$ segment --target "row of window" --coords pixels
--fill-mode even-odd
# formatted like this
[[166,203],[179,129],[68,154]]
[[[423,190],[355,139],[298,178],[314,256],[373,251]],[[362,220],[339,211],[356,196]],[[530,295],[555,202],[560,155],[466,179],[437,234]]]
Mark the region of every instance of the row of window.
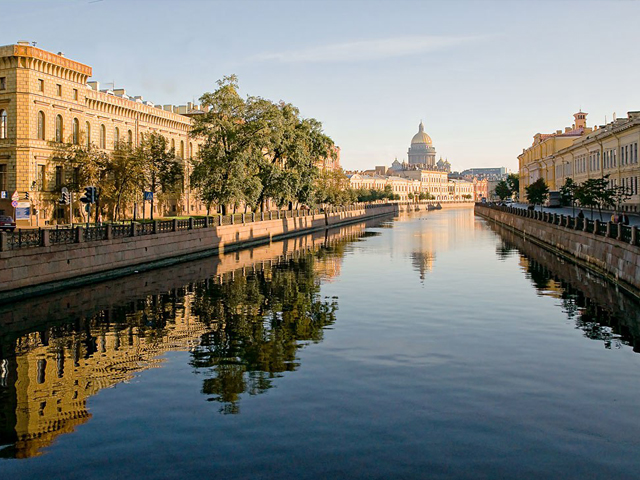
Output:
[[[64,121],[62,115],[57,115],[55,123],[55,141],[61,144],[64,140]],[[38,121],[37,138],[41,140],[46,140],[46,118],[43,111],[38,111]],[[75,145],[79,145],[81,140],[80,125],[78,118],[74,118],[72,124],[72,129],[71,142]],[[106,126],[101,123],[99,133],[99,148],[106,149]],[[91,140],[91,124],[87,120],[84,131],[85,137],[84,142],[89,147]],[[114,127],[114,148],[122,139],[119,127]],[[185,144],[182,140],[177,154],[181,158],[185,158]],[[129,145],[133,145],[133,132],[128,130],[126,136],[126,140]],[[170,144],[172,149],[176,149],[175,140],[171,139]]]
[[[619,157],[617,148],[604,150],[602,166],[605,170],[617,167],[618,159],[620,157],[620,166],[623,166],[638,163],[638,142],[619,147]],[[574,169],[576,173],[584,173],[588,171],[600,171],[600,152],[591,152],[588,156],[585,154],[576,156],[574,163],[575,165]]]

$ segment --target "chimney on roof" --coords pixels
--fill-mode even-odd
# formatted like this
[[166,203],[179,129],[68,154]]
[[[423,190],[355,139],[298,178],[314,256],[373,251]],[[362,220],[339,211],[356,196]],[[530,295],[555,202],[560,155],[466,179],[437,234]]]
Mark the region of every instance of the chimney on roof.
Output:
[[26,46],[30,46],[30,42],[28,41],[21,40],[23,41],[19,41],[18,40],[17,45]]
[[570,127],[565,127],[565,133],[567,133],[571,131],[573,129]]
[[169,104],[165,105],[162,105],[162,109],[166,111],[172,112],[173,110],[173,106]]

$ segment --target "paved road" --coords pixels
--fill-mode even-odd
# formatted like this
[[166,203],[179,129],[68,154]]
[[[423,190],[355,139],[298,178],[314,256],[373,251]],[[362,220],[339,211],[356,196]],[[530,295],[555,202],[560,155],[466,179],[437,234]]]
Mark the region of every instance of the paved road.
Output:
[[[559,207],[553,208],[543,207],[542,210],[548,212],[566,215],[574,215],[573,211],[571,207]],[[583,211],[585,218],[601,220],[597,210],[594,209],[593,218],[589,209],[583,209]],[[630,225],[635,225],[640,227],[640,216],[636,214],[627,214],[629,217]],[[609,221],[611,218],[611,213],[602,212],[602,221]],[[512,206],[520,208],[527,208],[529,204],[515,203]],[[575,215],[577,215],[581,208],[575,207]],[[540,211],[540,206],[536,206],[536,210]]]

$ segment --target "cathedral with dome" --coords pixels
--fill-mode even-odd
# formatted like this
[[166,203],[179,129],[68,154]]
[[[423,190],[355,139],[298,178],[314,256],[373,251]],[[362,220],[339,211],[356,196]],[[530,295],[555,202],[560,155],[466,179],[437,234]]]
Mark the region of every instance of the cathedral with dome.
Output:
[[408,162],[410,166],[421,166],[427,169],[432,169],[436,167],[436,151],[433,145],[430,137],[424,130],[424,126],[421,120],[419,127],[419,131],[413,137],[408,152]]

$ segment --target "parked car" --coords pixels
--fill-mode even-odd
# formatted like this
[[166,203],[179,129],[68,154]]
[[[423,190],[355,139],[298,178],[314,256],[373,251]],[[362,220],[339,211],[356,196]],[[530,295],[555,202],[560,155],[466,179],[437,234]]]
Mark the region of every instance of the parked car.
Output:
[[15,230],[16,226],[16,224],[12,217],[4,215],[0,215],[0,230],[5,231],[11,231]]

